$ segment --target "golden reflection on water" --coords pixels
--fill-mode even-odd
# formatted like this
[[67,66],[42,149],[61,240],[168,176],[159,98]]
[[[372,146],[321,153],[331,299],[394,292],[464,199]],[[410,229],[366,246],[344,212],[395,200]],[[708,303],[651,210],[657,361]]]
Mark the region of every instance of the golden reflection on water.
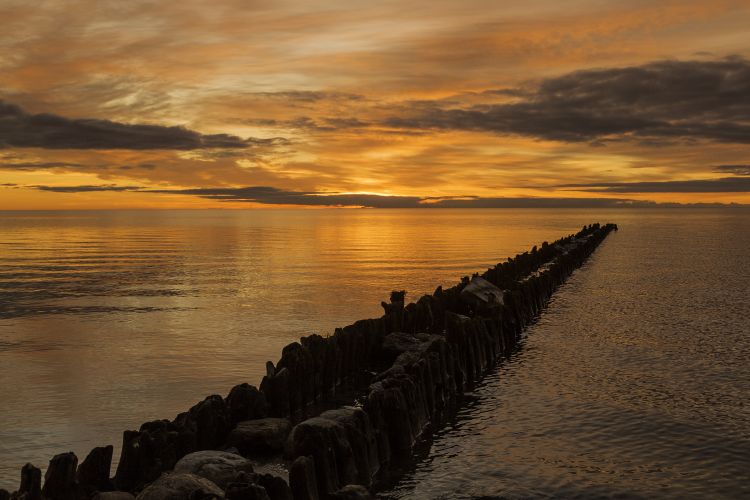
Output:
[[0,213],[0,402],[0,487],[15,488],[20,466],[29,460],[42,468],[53,454],[73,449],[81,459],[94,446],[113,444],[119,449],[121,432],[155,418],[171,418],[210,393],[226,394],[234,384],[260,382],[266,360],[277,360],[284,345],[312,332],[325,334],[358,319],[381,315],[380,303],[392,289],[406,289],[411,299],[485,268],[543,241],[559,238],[593,221],[631,223],[674,219],[673,211],[502,210],[255,210],[251,211],[95,212]]

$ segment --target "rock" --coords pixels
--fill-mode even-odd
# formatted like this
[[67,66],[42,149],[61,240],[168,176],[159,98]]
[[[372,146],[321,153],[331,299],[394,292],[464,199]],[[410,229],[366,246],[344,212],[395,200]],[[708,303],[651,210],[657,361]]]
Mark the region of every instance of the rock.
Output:
[[189,473],[168,472],[161,475],[157,480],[150,484],[138,494],[137,500],[194,500],[197,498],[202,499],[208,497],[224,498],[224,493],[215,483],[202,477]]
[[270,500],[293,500],[292,492],[289,485],[287,483],[282,477],[274,474],[257,474],[257,484],[264,488]]
[[314,456],[319,495],[324,498],[329,494],[339,489],[340,485],[352,483],[357,480],[358,472],[354,462],[354,455],[347,434],[346,427],[335,421],[319,417],[315,417],[304,421],[293,428],[287,443],[288,448],[287,452],[291,459],[301,456]]
[[299,456],[292,464],[289,471],[289,482],[294,500],[319,500],[319,498],[314,461],[313,457]]
[[132,494],[128,492],[116,491],[110,491],[108,492],[99,492],[93,496],[92,500],[135,500],[135,498]]
[[10,498],[10,494],[7,490],[3,489],[0,489],[0,500],[9,500]]
[[330,500],[370,500],[373,498],[365,487],[358,485],[347,485],[329,496]]
[[242,421],[263,418],[268,415],[268,404],[264,394],[255,387],[245,383],[233,387],[226,399],[230,422],[233,426]]
[[77,500],[78,494],[76,479],[77,456],[73,453],[69,452],[56,455],[50,460],[49,466],[45,474],[45,481],[42,490],[42,494],[43,498],[51,500]]
[[250,483],[234,483],[229,485],[226,491],[226,500],[270,500],[265,488],[259,485]]
[[320,417],[338,422],[346,428],[348,439],[353,451],[355,464],[358,471],[358,484],[370,486],[372,476],[379,470],[379,462],[377,444],[373,428],[368,415],[360,408],[348,407],[323,412]]
[[79,466],[76,475],[79,486],[87,493],[92,493],[95,491],[107,491],[112,489],[112,485],[110,479],[110,472],[113,453],[113,446],[109,445],[104,447],[97,447],[93,449]]
[[195,432],[195,449],[190,451],[198,451],[216,448],[222,444],[231,428],[227,406],[222,397],[217,395],[213,395],[207,397],[202,401],[194,406],[183,416],[179,416],[174,422],[179,425],[181,424]]
[[21,470],[21,480],[19,490],[13,497],[22,500],[41,500],[41,470],[29,463],[26,463]]
[[173,468],[179,458],[196,449],[196,425],[191,421],[190,426],[186,427],[185,423],[188,419],[188,413],[183,413],[173,422],[162,420],[153,421],[142,424],[139,431],[124,431],[121,454],[114,480],[117,489],[125,491],[138,491],[146,484],[155,480],[165,471]]
[[381,361],[384,365],[389,366],[395,363],[397,358],[404,353],[411,352],[420,354],[428,351],[435,343],[439,342],[444,338],[440,335],[434,335],[423,333],[415,333],[393,332],[385,337],[381,349]]
[[253,474],[253,466],[251,462],[240,455],[219,451],[206,450],[192,453],[185,456],[178,461],[174,468],[174,472],[179,473],[190,473],[209,480],[224,490],[230,482],[236,482],[240,478],[242,474]]
[[282,452],[291,429],[291,423],[286,418],[262,418],[264,419],[249,420],[241,422],[229,433],[226,444],[237,448],[243,456],[251,456],[264,455]]
[[284,417],[289,415],[290,411],[289,381],[290,377],[290,373],[286,368],[282,368],[272,373],[269,366],[268,374],[263,379],[260,386],[260,391],[263,392],[269,405],[269,414],[275,417]]
[[493,284],[481,277],[475,276],[468,285],[463,288],[460,295],[461,299],[476,309],[497,305],[498,306],[503,304],[503,300],[504,292]]

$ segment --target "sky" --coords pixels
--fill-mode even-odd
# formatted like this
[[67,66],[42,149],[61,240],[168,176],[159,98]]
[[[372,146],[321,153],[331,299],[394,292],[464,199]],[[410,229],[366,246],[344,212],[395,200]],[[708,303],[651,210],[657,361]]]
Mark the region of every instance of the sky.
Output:
[[286,0],[58,1],[0,0],[0,209],[235,208],[303,206],[408,207],[646,206],[655,204],[750,203],[750,1],[475,0],[293,1]]

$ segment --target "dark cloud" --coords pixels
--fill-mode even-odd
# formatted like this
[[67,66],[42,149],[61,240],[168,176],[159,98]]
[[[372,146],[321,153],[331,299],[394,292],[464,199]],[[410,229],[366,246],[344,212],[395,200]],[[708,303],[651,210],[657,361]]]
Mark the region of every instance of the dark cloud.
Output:
[[43,162],[13,161],[9,162],[0,160],[0,170],[14,170],[29,171],[57,169],[94,170],[104,171],[113,169],[126,171],[137,170],[147,170],[151,171],[157,168],[156,164],[146,163],[142,163],[130,165],[89,164],[76,163],[70,162]]
[[276,100],[304,102],[335,101],[361,101],[365,99],[363,95],[342,92],[322,91],[293,91],[263,92],[256,92],[251,95],[261,98]]
[[734,175],[743,176],[750,176],[750,165],[719,165],[713,168],[715,172],[726,173],[730,173]]
[[158,167],[154,164],[148,163],[142,163],[134,165],[124,165],[117,167],[120,170],[147,170],[151,171],[156,169]]
[[416,208],[421,200],[419,197],[399,196],[387,196],[364,194],[328,194],[310,191],[289,191],[272,187],[260,186],[255,187],[233,188],[202,188],[178,190],[151,190],[153,192],[199,196],[203,198],[228,201],[252,202],[273,205],[337,206],[360,206],[374,208]]
[[13,170],[40,170],[62,168],[77,168],[86,167],[86,165],[77,163],[63,162],[0,162],[0,169]]
[[245,148],[251,145],[253,141],[226,134],[205,135],[182,127],[171,127],[154,125],[126,124],[101,119],[71,119],[51,114],[30,114],[18,106],[0,101],[0,148],[7,147],[59,149],[118,149],[141,150],[159,149],[174,150],[187,150],[217,148]]
[[7,187],[15,187],[18,185],[14,183],[2,183],[0,186]]
[[324,118],[323,121],[330,126],[336,129],[355,128],[362,128],[370,126],[370,124],[366,122],[360,120],[356,118]]
[[673,181],[645,182],[611,182],[584,184],[566,184],[558,186],[564,188],[573,188],[578,191],[616,193],[731,193],[750,192],[750,177],[729,177],[725,178]]
[[97,185],[62,186],[54,186],[36,185],[31,187],[38,190],[61,193],[99,192],[113,192],[138,191],[143,188],[136,186]]
[[244,124],[267,127],[277,127],[291,129],[295,129],[318,132],[333,132],[344,129],[355,129],[369,127],[371,124],[354,117],[342,118],[344,117],[324,117],[316,120],[308,116],[300,116],[287,120],[267,119],[263,118],[259,119],[242,120]]
[[663,61],[632,67],[580,71],[545,80],[535,87],[511,92],[503,88],[497,93],[519,97],[510,103],[477,105],[467,108],[452,108],[436,102],[431,106],[421,106],[419,111],[410,114],[408,107],[385,121],[387,126],[406,128],[476,130],[571,142],[632,138],[646,141],[703,140],[750,144],[750,62],[742,58],[733,57],[715,61]]
[[637,202],[633,200],[604,198],[551,198],[522,197],[512,198],[474,197],[465,199],[443,199],[434,204],[428,204],[423,206],[438,208],[609,208],[638,205],[654,205],[650,202]]
[[165,190],[149,189],[137,186],[95,185],[67,186],[49,186],[37,185],[27,187],[40,190],[61,193],[99,192],[106,191],[117,192],[136,191],[142,193],[151,193],[196,196],[208,199],[230,202],[250,202],[269,205],[293,205],[323,207],[409,208],[434,209],[467,208],[632,208],[706,206],[728,206],[720,203],[696,204],[662,203],[622,198],[539,198],[533,197],[499,198],[485,198],[474,196],[427,197],[329,193],[313,191],[291,191],[268,186],[255,186],[235,188],[201,188]]

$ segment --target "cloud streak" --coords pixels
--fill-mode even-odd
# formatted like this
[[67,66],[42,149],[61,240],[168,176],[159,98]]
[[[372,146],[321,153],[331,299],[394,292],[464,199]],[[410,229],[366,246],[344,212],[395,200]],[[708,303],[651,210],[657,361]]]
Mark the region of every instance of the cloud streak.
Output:
[[264,205],[291,205],[315,207],[358,207],[384,209],[411,209],[415,208],[428,209],[511,208],[585,208],[589,209],[624,208],[645,208],[659,206],[724,206],[720,204],[702,204],[656,203],[652,201],[636,200],[624,198],[571,198],[549,197],[482,197],[474,196],[452,197],[436,197],[398,196],[363,194],[324,193],[311,191],[291,191],[268,186],[255,186],[232,188],[199,188],[164,190],[149,189],[139,186],[93,185],[67,186],[50,186],[36,185],[27,187],[39,190],[60,193],[119,192],[132,192],[196,196],[203,198],[225,202],[249,202]]
[[223,201],[250,202],[272,205],[334,206],[357,206],[373,208],[417,208],[422,198],[411,196],[395,196],[364,194],[327,194],[318,192],[292,191],[266,186],[256,186],[254,187],[230,188],[201,188],[178,190],[151,190],[150,192],[173,194],[192,195],[204,198]]
[[709,179],[645,182],[605,182],[586,184],[564,184],[557,187],[572,188],[577,191],[604,193],[743,193],[750,192],[750,177],[725,177],[727,178]]
[[0,101],[0,148],[4,147],[58,149],[105,149],[150,150],[156,149],[171,150],[189,150],[223,148],[245,148],[255,142],[226,134],[207,135],[182,127],[136,124],[127,124],[98,119],[71,119],[52,114],[32,114],[15,105]]
[[30,186],[37,190],[60,193],[73,193],[96,192],[114,192],[137,191],[143,189],[138,186],[97,185],[60,186],[34,185],[36,186]]
[[743,164],[741,165],[719,165],[714,168],[714,172],[726,173],[730,173],[734,175],[743,176],[750,176],[750,165]]
[[639,138],[645,141],[703,140],[731,143],[750,144],[750,62],[737,56],[715,61],[660,61],[637,66],[579,71],[548,79],[529,89],[515,89],[516,100],[503,104],[475,105],[468,108],[444,107],[438,100],[430,105],[422,103],[417,114],[409,114],[407,108],[403,108],[404,116],[394,115],[385,120],[386,125],[405,128],[481,131],[501,134],[510,134],[566,142],[580,142]]

